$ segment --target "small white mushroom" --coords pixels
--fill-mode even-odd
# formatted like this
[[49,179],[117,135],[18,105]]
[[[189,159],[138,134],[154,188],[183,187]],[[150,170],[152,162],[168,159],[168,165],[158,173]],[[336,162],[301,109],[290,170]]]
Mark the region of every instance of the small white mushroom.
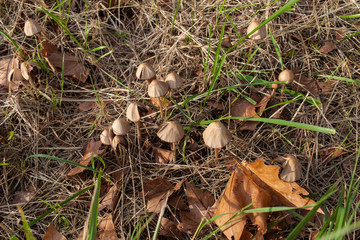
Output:
[[[266,37],[266,31],[265,26],[263,26],[252,34],[249,38],[254,40],[258,40],[262,39]],[[261,24],[259,21],[253,20],[249,25],[247,29],[247,34],[249,34],[251,32]]]
[[214,122],[210,123],[203,133],[203,138],[205,143],[208,147],[216,149],[215,150],[215,158],[217,161],[218,157],[218,150],[228,144],[231,140],[232,136],[228,129],[219,121]]
[[288,182],[294,182],[298,180],[302,177],[302,169],[300,164],[296,158],[294,156],[285,154],[283,157],[285,160],[285,161],[282,166],[283,169],[280,174],[280,178],[285,181]]
[[169,143],[172,143],[173,157],[173,161],[175,161],[176,157],[176,143],[183,138],[184,134],[183,126],[177,121],[168,121],[163,124],[157,134],[158,137],[162,140]]
[[32,19],[28,19],[25,23],[24,30],[26,36],[32,36],[42,31],[41,27],[37,22]]

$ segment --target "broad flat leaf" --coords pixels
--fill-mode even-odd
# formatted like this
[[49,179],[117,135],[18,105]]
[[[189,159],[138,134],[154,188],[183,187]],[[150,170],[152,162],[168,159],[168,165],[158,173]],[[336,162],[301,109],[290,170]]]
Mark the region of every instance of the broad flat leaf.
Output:
[[118,189],[115,183],[109,190],[108,192],[103,199],[99,205],[99,211],[105,208],[106,208],[112,211],[115,209],[115,205],[117,200],[117,191]]
[[[87,166],[90,164],[92,156],[95,155],[102,155],[106,149],[100,150],[101,144],[102,146],[101,141],[95,141],[93,138],[88,144],[84,155],[82,158],[79,163],[83,165]],[[78,167],[75,167],[68,172],[67,175],[68,178],[78,174],[84,171],[86,169],[76,166]]]
[[66,240],[66,238],[59,232],[57,230],[53,224],[51,223],[50,223],[46,232],[42,239],[43,240]]
[[178,195],[176,195],[174,196],[170,198],[169,197],[168,204],[173,207],[177,210],[187,210],[188,208],[188,206],[183,199],[182,196]]
[[319,156],[325,161],[329,161],[330,159],[334,159],[342,155],[347,153],[347,152],[342,150],[342,148],[339,149],[338,147],[329,147],[327,148],[326,148],[319,150]]
[[63,53],[59,52],[56,46],[51,43],[47,41],[42,42],[43,49],[41,53],[48,63],[50,67],[54,72],[57,71],[62,72],[63,61],[64,59],[64,75],[69,76],[80,81],[81,82],[85,82],[87,78],[89,73],[89,69],[85,67],[79,62],[75,56],[69,53]]
[[176,191],[181,188],[182,182],[179,182],[175,187],[167,180],[163,178],[157,178],[157,179],[145,181],[144,190],[144,192],[139,194],[141,197],[143,193],[146,201],[147,201],[147,211],[149,212],[160,213],[161,208],[165,203],[167,194],[171,195],[174,191]]
[[[303,197],[300,195],[310,195],[305,189],[301,187],[295,182],[289,183],[284,181],[279,178],[279,173],[280,167],[273,165],[265,165],[263,158],[259,158],[259,159],[251,163],[244,161],[242,169],[249,174],[254,181],[261,187],[267,191],[271,195],[272,201],[272,205],[282,205],[294,207],[302,207],[306,205],[314,204],[315,202],[309,198]],[[320,210],[318,210],[319,213],[324,213]]]
[[159,233],[159,235],[167,237],[169,237],[182,240],[185,239],[186,239],[182,233],[177,229],[177,225],[175,222],[163,217],[161,220],[161,230]]
[[322,53],[328,53],[336,49],[336,47],[333,41],[332,40],[329,40],[325,41],[323,46],[318,50]]
[[97,107],[98,105],[99,104],[95,101],[86,101],[84,102],[80,104],[79,104],[78,109],[81,113],[82,112],[88,111]]
[[329,79],[325,82],[318,82],[318,84],[321,90],[321,93],[324,94],[332,92],[334,88],[335,88],[338,81],[336,80]]
[[[255,105],[254,105],[244,98],[241,98],[237,100],[231,105],[230,110],[230,115],[233,117],[261,117],[261,116],[263,112],[262,112],[266,107],[267,104],[270,99],[267,95],[260,100],[256,102],[259,102]],[[249,121],[242,124],[242,126],[238,129],[241,130],[247,130],[254,131],[259,123],[260,122],[253,121]],[[258,99],[260,98],[257,94],[253,94],[252,97],[253,100]],[[235,122],[241,123],[245,122],[242,120],[235,120]],[[256,113],[259,112],[259,114]]]
[[[254,182],[242,168],[238,167],[233,172],[223,195],[215,212],[215,216],[225,214],[214,221],[221,229],[227,238],[237,240],[241,239],[243,234],[249,235],[245,232],[246,218],[245,214],[240,214],[233,219],[234,214],[240,211],[249,204],[254,203],[247,209],[266,207],[271,206],[271,199],[269,194],[262,188]],[[268,213],[255,213],[247,215],[254,224],[259,227],[257,239],[261,239],[262,235],[266,233],[267,229],[266,220],[267,222]]]
[[113,218],[113,215],[110,213],[100,222],[98,227],[102,230],[100,233],[99,240],[120,240],[120,238],[118,238],[112,218]]

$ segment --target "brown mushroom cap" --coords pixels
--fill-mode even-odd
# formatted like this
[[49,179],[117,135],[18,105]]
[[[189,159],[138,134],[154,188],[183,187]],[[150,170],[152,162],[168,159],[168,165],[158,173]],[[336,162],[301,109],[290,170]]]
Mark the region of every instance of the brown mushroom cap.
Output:
[[138,110],[138,106],[136,102],[132,102],[128,107],[126,112],[126,116],[129,120],[133,122],[137,122],[140,121],[140,115]]
[[203,133],[203,138],[206,145],[211,148],[221,148],[225,146],[225,145],[229,143],[232,137],[231,133],[229,131],[221,122],[217,121],[218,122],[214,122],[210,123]]
[[113,133],[114,131],[115,135],[125,135],[129,132],[131,127],[129,123],[124,118],[120,118],[115,120],[112,125]]
[[172,143],[177,142],[184,136],[184,131],[182,125],[177,121],[168,121],[163,124],[157,134],[158,137],[162,140],[166,142]]
[[168,74],[165,79],[165,81],[169,86],[172,89],[179,89],[183,84],[183,82],[181,78],[177,73],[173,72],[169,74]]
[[288,84],[292,83],[294,79],[294,75],[293,71],[292,71],[288,69],[284,70],[279,74],[278,79],[280,81],[286,81],[287,85]]
[[154,80],[149,84],[148,88],[148,92],[149,96],[154,98],[161,97],[165,96],[168,91],[169,86],[168,85],[166,82],[155,80]]
[[8,81],[11,82],[11,81],[16,82],[22,81],[24,79],[22,75],[21,70],[18,68],[13,68],[8,74]]
[[26,36],[32,36],[38,33],[42,30],[40,25],[35,21],[31,19],[29,19],[25,22],[24,31]]
[[302,175],[302,169],[300,164],[296,158],[294,156],[285,154],[283,158],[285,158],[286,159],[282,166],[283,170],[281,171],[280,176],[281,179],[287,182],[294,182],[300,179]]
[[[254,40],[258,40],[262,39],[266,37],[266,31],[265,26],[263,26],[252,34],[249,38]],[[254,29],[260,25],[260,22],[255,20],[249,24],[249,25],[247,29],[247,34],[248,34],[254,30]]]
[[112,141],[114,137],[113,133],[111,128],[108,128],[104,130],[103,131],[100,136],[100,141],[103,143],[101,144],[107,145],[111,145]]
[[155,77],[156,73],[154,69],[150,64],[146,63],[143,63],[139,65],[136,72],[136,77],[141,80],[147,80],[151,79]]
[[111,145],[114,150],[116,149],[118,145],[120,145],[126,148],[128,147],[128,143],[126,139],[122,136],[116,135],[118,136],[115,136],[112,140]]

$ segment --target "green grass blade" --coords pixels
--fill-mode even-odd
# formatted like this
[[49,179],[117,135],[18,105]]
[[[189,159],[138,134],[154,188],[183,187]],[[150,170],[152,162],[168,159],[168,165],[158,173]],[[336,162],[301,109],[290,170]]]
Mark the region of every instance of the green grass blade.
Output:
[[15,41],[6,33],[4,31],[0,30],[0,34],[4,36],[5,38],[9,40],[19,53],[23,58],[24,55],[22,51]]
[[291,240],[296,239],[297,236],[308,223],[312,217],[317,211],[320,207],[335,191],[334,191],[337,184],[335,183],[324,195],[315,205],[308,213],[303,219],[290,233],[287,237],[286,240]]
[[32,235],[30,227],[27,221],[23,210],[20,205],[16,206],[18,207],[18,211],[20,212],[23,224],[23,228],[25,232],[26,240],[34,240],[34,236]]
[[284,67],[281,55],[280,50],[274,37],[269,27],[269,34],[271,38],[273,44],[279,60],[281,68],[281,70],[284,70]]
[[338,80],[352,83],[360,84],[360,80],[356,80],[348,78],[342,77],[340,77],[328,75],[317,74],[316,76],[319,77],[323,77],[325,78]]
[[97,180],[95,184],[94,194],[91,203],[90,216],[89,220],[89,224],[88,229],[89,229],[88,234],[88,240],[94,240],[96,239],[97,231],[97,222],[99,207],[99,198],[100,194],[101,182],[102,173],[100,172],[98,175]]

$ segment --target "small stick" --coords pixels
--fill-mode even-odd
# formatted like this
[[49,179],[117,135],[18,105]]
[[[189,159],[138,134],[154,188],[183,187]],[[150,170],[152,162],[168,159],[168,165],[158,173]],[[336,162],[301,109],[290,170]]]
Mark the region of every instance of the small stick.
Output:
[[280,103],[283,102],[283,98],[284,92],[285,84],[283,84],[281,90]]
[[160,105],[160,110],[161,120],[164,120],[163,108],[161,98],[160,97],[158,98]]
[[117,153],[117,149],[115,148],[113,149],[115,154],[116,159],[118,162],[121,167],[121,162]]

